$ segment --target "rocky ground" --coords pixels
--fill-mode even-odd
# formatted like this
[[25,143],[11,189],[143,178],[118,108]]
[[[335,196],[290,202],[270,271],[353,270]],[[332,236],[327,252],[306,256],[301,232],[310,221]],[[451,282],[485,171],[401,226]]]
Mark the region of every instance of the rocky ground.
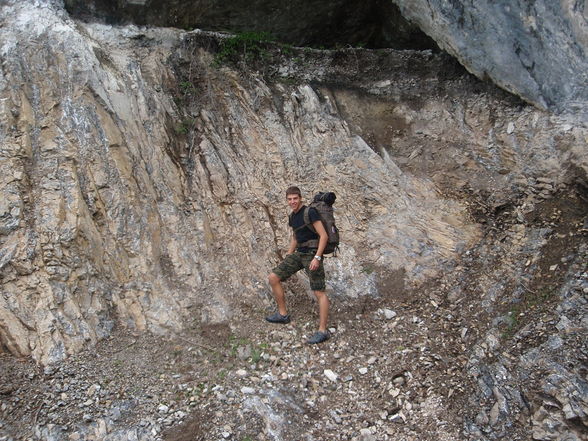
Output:
[[[272,303],[245,306],[243,315],[229,324],[209,325],[194,321],[181,336],[161,337],[148,334],[135,335],[122,328],[95,348],[72,357],[64,363],[43,368],[5,354],[0,357],[0,440],[238,440],[357,440],[560,439],[579,440],[586,435],[587,373],[588,350],[585,339],[588,289],[586,225],[586,201],[580,192],[537,204],[536,209],[521,220],[514,206],[486,217],[486,238],[474,249],[466,251],[454,271],[418,290],[383,288],[381,297],[352,300],[332,296],[331,340],[315,347],[304,343],[316,325],[316,310],[313,300],[298,283],[289,284],[292,323],[283,326],[266,323],[262,318]],[[496,271],[505,264],[515,276],[519,270],[528,274],[496,280]],[[525,288],[517,301],[515,287],[498,289],[518,280]],[[524,249],[528,256],[513,252]],[[493,288],[496,298],[487,297]]]
[[[460,371],[466,361],[459,344],[459,330],[450,324],[451,314],[438,308],[435,313],[426,312],[431,305],[388,304],[376,299],[364,299],[354,304],[333,302],[332,339],[319,347],[306,345],[305,340],[313,331],[316,319],[312,300],[303,295],[292,302],[294,321],[285,326],[265,324],[262,311],[251,311],[233,330],[228,326],[196,326],[180,338],[166,339],[148,335],[133,336],[121,330],[118,335],[100,344],[95,351],[82,353],[62,365],[42,370],[27,361],[4,357],[2,387],[5,439],[27,439],[35,426],[37,435],[44,439],[66,439],[61,433],[88,440],[87,427],[95,426],[96,439],[105,439],[107,433],[125,426],[136,426],[143,439],[193,439],[349,439],[363,432],[382,440],[401,433],[408,438],[443,432],[453,440],[461,427],[455,420],[463,384],[452,372]],[[430,324],[433,317],[437,326],[448,329],[431,348]],[[443,343],[449,348],[452,356],[442,348]]]

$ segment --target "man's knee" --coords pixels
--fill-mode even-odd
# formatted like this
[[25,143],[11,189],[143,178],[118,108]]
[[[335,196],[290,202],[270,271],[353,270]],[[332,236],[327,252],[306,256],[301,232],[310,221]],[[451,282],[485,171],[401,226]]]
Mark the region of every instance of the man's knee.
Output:
[[326,292],[323,290],[314,290],[313,292],[316,298],[320,300],[322,298],[328,298]]
[[279,277],[279,276],[272,272],[269,276],[268,278],[269,284],[273,286],[274,285],[279,284],[281,281]]

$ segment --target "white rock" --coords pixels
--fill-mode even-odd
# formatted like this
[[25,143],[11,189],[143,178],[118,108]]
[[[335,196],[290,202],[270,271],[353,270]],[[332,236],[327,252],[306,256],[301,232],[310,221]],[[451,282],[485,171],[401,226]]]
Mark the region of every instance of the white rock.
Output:
[[381,88],[387,87],[391,85],[392,84],[391,80],[384,80],[379,82],[378,82],[374,84],[374,87]]
[[359,373],[362,375],[363,375],[367,374],[368,370],[368,368],[367,367],[363,367],[359,369]]
[[384,309],[383,311],[384,315],[387,320],[390,320],[396,317],[397,315],[398,314],[394,311],[389,309]]
[[246,386],[241,388],[241,392],[244,394],[251,394],[255,393],[255,389],[254,389],[250,387],[246,387]]
[[396,397],[400,394],[400,390],[395,388],[393,388],[389,390],[389,394],[393,397],[395,398]]
[[329,369],[325,369],[324,372],[324,374],[330,381],[335,382],[337,381],[338,377],[338,375],[331,370]]

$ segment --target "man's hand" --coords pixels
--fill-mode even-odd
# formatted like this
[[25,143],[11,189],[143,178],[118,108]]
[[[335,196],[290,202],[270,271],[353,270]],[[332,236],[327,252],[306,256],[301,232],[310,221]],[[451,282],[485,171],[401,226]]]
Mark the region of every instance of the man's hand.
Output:
[[314,271],[318,269],[320,265],[320,263],[317,259],[313,258],[309,266],[309,270],[312,271]]

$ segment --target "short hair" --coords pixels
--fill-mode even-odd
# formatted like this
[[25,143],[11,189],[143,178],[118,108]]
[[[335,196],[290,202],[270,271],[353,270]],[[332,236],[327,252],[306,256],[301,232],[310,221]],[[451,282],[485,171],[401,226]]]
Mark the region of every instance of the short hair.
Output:
[[295,194],[301,197],[301,193],[300,189],[296,186],[290,186],[286,191],[286,196]]

